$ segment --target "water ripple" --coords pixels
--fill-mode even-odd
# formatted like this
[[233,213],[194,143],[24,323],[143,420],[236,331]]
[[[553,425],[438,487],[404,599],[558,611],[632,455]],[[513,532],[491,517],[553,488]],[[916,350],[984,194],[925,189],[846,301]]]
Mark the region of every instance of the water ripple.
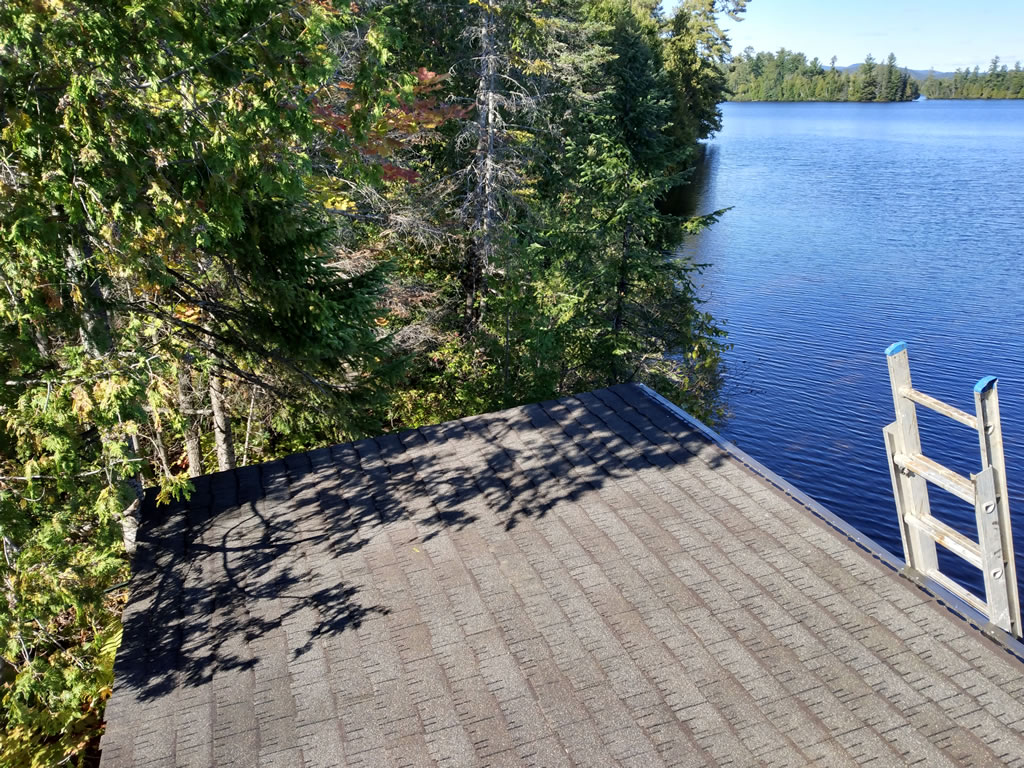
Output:
[[[1024,102],[928,102],[885,106],[832,104],[725,104],[725,128],[710,147],[696,212],[735,207],[719,224],[683,247],[683,254],[709,265],[703,290],[711,312],[726,321],[734,348],[726,359],[735,378],[728,383],[733,418],[722,428],[726,436],[898,555],[902,554],[880,428],[894,418],[883,348],[901,338],[909,343],[916,387],[973,412],[972,384],[984,374],[998,375],[1016,546],[1024,559],[1024,282],[1021,269],[1024,252]],[[964,473],[978,470],[977,439],[972,432],[928,413],[921,416],[922,438],[928,455]],[[963,530],[973,529],[973,510],[938,489],[932,494],[935,513]],[[976,571],[958,561],[949,564],[955,576],[977,588]]]

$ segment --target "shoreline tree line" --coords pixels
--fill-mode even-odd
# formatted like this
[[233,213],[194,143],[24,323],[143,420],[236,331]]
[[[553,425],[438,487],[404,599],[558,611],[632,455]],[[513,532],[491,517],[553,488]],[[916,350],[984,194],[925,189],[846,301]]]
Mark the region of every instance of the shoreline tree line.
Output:
[[667,17],[656,0],[399,0],[386,3],[319,0],[131,0],[11,1],[0,5],[0,585],[0,766],[93,765],[121,631],[119,616],[131,588],[130,554],[144,495],[165,504],[188,497],[193,477],[306,449],[629,381],[644,381],[704,419],[716,414],[725,333],[701,307],[694,281],[701,267],[674,256],[682,238],[715,222],[722,210],[681,217],[667,209],[667,192],[687,181],[699,141],[720,128],[729,47],[717,18],[740,18],[747,0],[689,0]]
[[993,58],[987,71],[981,71],[978,65],[972,69],[957,69],[952,77],[938,78],[932,72],[921,84],[921,93],[931,99],[1024,99],[1024,68],[1019,60],[1012,68],[1002,63],[999,56]]
[[1024,70],[1019,62],[1011,69],[994,57],[986,73],[976,67],[972,70],[958,70],[950,77],[937,77],[933,71],[923,81],[898,65],[896,57],[892,52],[882,64],[869,55],[857,68],[837,69],[835,57],[826,65],[816,58],[809,60],[804,54],[781,48],[775,52],[756,52],[750,46],[726,65],[727,99],[733,101],[910,102],[922,96],[932,99],[1024,99]]

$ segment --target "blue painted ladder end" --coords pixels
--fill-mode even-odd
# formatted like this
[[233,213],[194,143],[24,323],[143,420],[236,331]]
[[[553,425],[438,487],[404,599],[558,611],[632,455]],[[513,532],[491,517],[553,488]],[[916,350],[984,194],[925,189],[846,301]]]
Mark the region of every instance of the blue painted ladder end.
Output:
[[986,376],[978,381],[974,387],[974,391],[977,393],[982,393],[993,388],[996,384],[998,380],[997,377],[991,376]]

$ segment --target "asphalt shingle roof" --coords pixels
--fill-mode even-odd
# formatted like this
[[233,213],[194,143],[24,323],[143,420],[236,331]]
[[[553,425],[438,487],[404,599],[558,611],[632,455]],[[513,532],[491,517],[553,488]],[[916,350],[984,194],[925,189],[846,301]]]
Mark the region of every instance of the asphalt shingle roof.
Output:
[[201,478],[189,502],[146,509],[103,747],[102,768],[137,766],[467,766],[928,765],[1024,765],[1024,664],[915,584],[714,441],[640,386],[621,387],[292,456],[284,460]]

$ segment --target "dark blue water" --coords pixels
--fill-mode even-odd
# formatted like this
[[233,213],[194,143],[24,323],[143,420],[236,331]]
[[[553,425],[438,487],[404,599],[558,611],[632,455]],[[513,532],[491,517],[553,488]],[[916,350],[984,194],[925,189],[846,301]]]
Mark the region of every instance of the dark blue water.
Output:
[[[894,417],[884,349],[895,340],[908,341],[914,387],[973,413],[973,384],[984,375],[997,375],[1020,581],[1024,579],[1024,248],[1024,102],[929,102],[905,104],[725,104],[723,131],[708,144],[705,165],[696,183],[699,213],[734,206],[718,225],[685,246],[683,252],[711,265],[702,279],[709,310],[726,324],[734,349],[726,356],[729,372],[726,394],[733,416],[721,429],[725,436],[899,556],[903,557],[881,431]],[[965,474],[981,467],[976,433],[918,407],[925,454]],[[974,533],[974,509],[932,486],[933,513],[963,531]],[[939,556],[944,571],[980,587],[979,572],[956,558]]]

